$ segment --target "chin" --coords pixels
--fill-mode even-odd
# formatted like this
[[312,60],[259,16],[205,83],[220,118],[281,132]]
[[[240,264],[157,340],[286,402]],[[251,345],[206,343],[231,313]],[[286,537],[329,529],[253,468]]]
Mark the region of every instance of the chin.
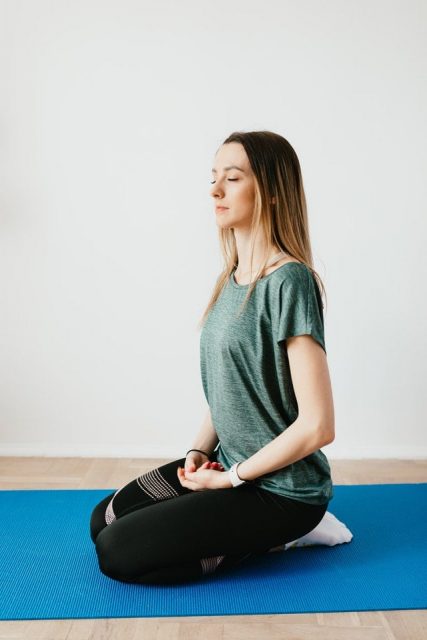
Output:
[[219,227],[224,228],[229,228],[231,224],[230,221],[229,221],[222,219],[217,218],[216,222]]

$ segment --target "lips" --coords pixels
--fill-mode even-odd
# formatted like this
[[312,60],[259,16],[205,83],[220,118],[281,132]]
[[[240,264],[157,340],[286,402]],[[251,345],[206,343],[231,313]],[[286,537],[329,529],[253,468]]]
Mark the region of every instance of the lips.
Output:
[[217,212],[220,212],[228,209],[228,207],[225,207],[217,206],[216,209]]

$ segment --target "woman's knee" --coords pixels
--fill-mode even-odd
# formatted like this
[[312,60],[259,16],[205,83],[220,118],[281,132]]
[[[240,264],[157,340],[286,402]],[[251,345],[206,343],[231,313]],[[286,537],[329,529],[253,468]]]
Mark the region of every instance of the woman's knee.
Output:
[[114,545],[111,537],[110,530],[111,526],[102,530],[96,538],[95,545],[100,570],[105,575],[112,578],[117,579],[118,573],[122,571],[122,567],[118,566],[117,560],[120,555]]
[[100,533],[96,540],[96,550],[100,570],[103,574],[112,579],[127,583],[150,584],[164,585],[169,584],[181,584],[200,579],[203,575],[201,562],[196,560],[166,567],[155,567],[150,560],[145,561],[140,555],[126,553],[126,547],[123,547],[116,527],[110,526]]
[[106,510],[108,505],[113,497],[115,492],[113,492],[98,503],[92,512],[90,520],[90,535],[93,542],[95,542],[98,535],[107,525],[105,517]]
[[119,523],[113,523],[102,530],[98,535],[96,539],[95,546],[100,570],[105,575],[113,579],[125,582],[135,582],[138,576],[145,571],[144,560],[141,556],[141,550],[137,554],[130,549],[131,545],[126,545],[126,540],[121,534],[120,527],[115,526]]

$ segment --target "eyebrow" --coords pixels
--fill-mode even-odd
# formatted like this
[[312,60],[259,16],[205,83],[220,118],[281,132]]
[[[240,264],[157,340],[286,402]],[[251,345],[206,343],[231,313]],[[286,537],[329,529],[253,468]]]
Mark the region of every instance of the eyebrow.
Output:
[[[236,169],[240,171],[245,172],[244,170],[239,167],[235,165],[231,165],[224,168],[224,171],[227,171],[232,169]],[[218,173],[217,172],[215,168],[212,168],[212,172],[214,173]]]

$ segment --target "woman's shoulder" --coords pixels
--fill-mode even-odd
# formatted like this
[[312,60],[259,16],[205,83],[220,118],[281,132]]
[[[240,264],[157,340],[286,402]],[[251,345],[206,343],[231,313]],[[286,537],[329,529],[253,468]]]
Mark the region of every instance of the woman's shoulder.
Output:
[[313,272],[309,265],[303,262],[293,260],[285,262],[269,275],[269,279],[275,295],[279,294],[279,298],[288,298],[289,300],[295,297],[307,297],[314,293],[318,286]]
[[265,271],[265,275],[268,275],[273,272],[287,264],[293,264],[304,265],[304,263],[292,258],[291,259],[287,258],[283,258],[276,263],[270,267]]
[[275,268],[273,268],[265,275],[270,275],[276,282],[307,281],[307,276],[311,275],[311,270],[309,266],[303,262],[293,259],[291,260],[287,260],[278,265],[274,265]]

